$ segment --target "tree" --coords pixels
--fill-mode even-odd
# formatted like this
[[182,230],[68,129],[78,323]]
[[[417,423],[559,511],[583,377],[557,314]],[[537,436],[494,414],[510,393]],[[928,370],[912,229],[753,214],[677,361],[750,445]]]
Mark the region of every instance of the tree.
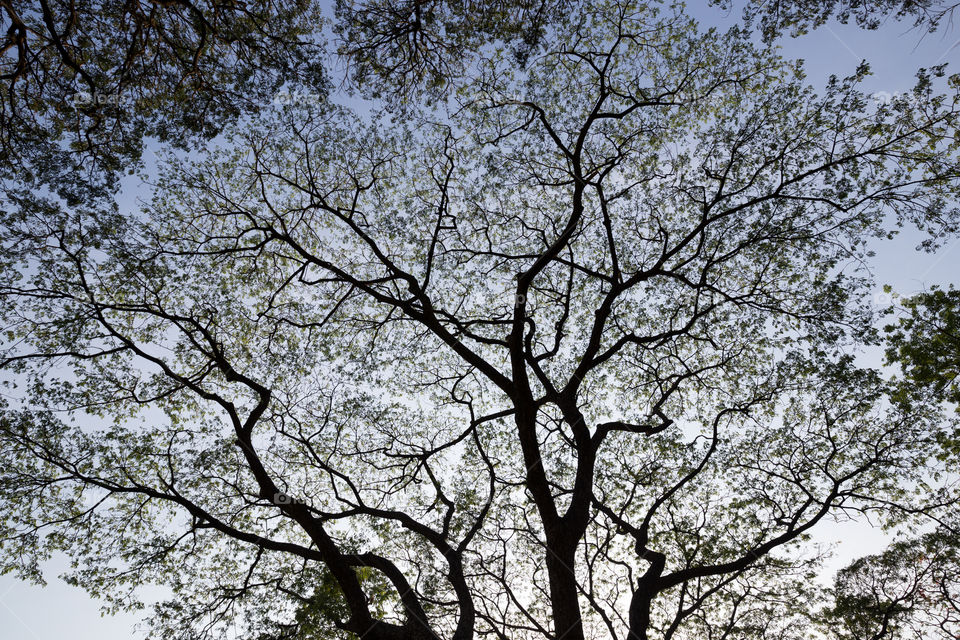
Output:
[[936,286],[918,295],[901,299],[903,314],[896,323],[886,326],[887,340],[886,358],[891,364],[901,364],[907,386],[906,391],[931,391],[936,399],[960,404],[960,296],[960,292],[951,286],[946,291]]
[[[835,583],[833,605],[828,609],[825,621],[839,638],[901,639],[954,638],[960,631],[960,532],[954,514],[938,521],[932,532],[898,540],[881,553],[856,560],[838,574]],[[957,313],[960,293],[952,287],[946,290],[934,286],[928,291],[906,298],[898,298],[899,308],[890,309],[889,313],[900,312],[897,323],[886,326],[888,363],[901,366],[902,375],[892,399],[902,403],[934,403],[946,401],[955,404],[960,398],[956,382],[957,367],[960,362]],[[956,431],[942,429],[938,435],[942,459],[957,460],[960,447]]]
[[3,365],[19,388],[0,425],[3,569],[35,576],[40,559],[64,550],[78,562],[73,580],[121,607],[135,603],[135,587],[157,581],[174,589],[153,620],[158,637],[211,638],[238,626],[251,638],[582,638],[803,637],[815,596],[807,584],[819,558],[804,543],[818,523],[865,513],[893,520],[950,508],[953,486],[925,499],[938,466],[940,415],[935,404],[887,402],[896,385],[854,363],[853,351],[876,340],[863,263],[871,238],[887,236],[891,220],[920,227],[936,242],[957,230],[959,80],[939,68],[920,72],[914,93],[876,106],[857,87],[869,69],[831,80],[820,95],[806,85],[801,67],[752,42],[746,30],[702,30],[677,8],[597,1],[555,18],[521,66],[508,46],[491,42],[458,52],[458,69],[428,102],[411,93],[403,110],[363,117],[328,102],[285,104],[226,132],[223,143],[198,159],[171,158],[142,211],[97,208],[12,211],[4,217],[0,301],[6,332]]
[[117,188],[117,179],[138,167],[146,138],[187,147],[215,137],[226,124],[261,108],[285,85],[326,96],[322,43],[317,38],[319,7],[311,0],[186,1],[46,0],[24,3],[5,0],[0,3],[0,25],[4,33],[0,70],[0,175],[6,195],[47,189],[74,205],[91,198],[110,198]]
[[358,85],[378,93],[383,85],[406,92],[425,89],[441,93],[445,85],[464,72],[465,53],[495,40],[509,46],[518,63],[522,65],[543,39],[547,29],[565,13],[578,10],[580,3],[575,0],[497,0],[481,3],[464,3],[433,0],[411,2],[407,0],[375,0],[371,2],[336,0],[337,18],[336,27],[342,43],[341,52],[353,66],[352,80]]
[[[914,26],[928,32],[932,32],[945,25],[952,25],[955,12],[960,4],[949,0],[752,0],[743,7],[744,17],[751,22],[759,17],[759,27],[765,38],[771,40],[787,32],[795,36],[826,24],[830,19],[834,18],[845,24],[852,20],[862,28],[876,29],[887,20],[914,20]],[[730,0],[711,0],[711,3],[729,9],[733,6]]]
[[845,638],[894,639],[956,638],[960,630],[960,545],[955,528],[945,527],[917,538],[897,542],[880,554],[859,559],[840,573],[836,583],[837,601],[828,618],[832,622],[839,622],[838,636]]
[[[212,2],[100,0],[78,3],[73,0],[38,0],[33,3],[0,2],[0,26],[5,34],[0,70],[0,172],[4,193],[16,205],[35,193],[48,191],[74,205],[92,198],[108,203],[118,188],[118,179],[140,168],[144,146],[151,141],[190,149],[217,137],[227,125],[254,114],[274,102],[304,96],[313,101],[326,100],[329,87],[320,3],[310,0],[269,0]],[[501,0],[466,13],[461,3],[404,2],[338,3],[338,29],[347,39],[365,37],[362,46],[345,48],[355,62],[359,80],[380,57],[396,58],[391,74],[402,88],[424,83],[428,68],[433,82],[456,67],[455,48],[468,44],[475,47],[494,39],[523,41],[516,54],[529,51],[558,10],[571,4],[568,0]]]

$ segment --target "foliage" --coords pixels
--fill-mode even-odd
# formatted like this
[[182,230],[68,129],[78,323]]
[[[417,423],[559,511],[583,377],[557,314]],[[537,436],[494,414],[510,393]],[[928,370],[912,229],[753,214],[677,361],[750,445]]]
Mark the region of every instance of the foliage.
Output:
[[889,640],[956,638],[960,632],[960,542],[955,528],[945,527],[917,538],[898,541],[882,553],[861,558],[839,573],[836,582],[836,605],[829,611],[828,620],[833,624],[837,637],[855,639]]
[[886,327],[888,345],[886,354],[889,362],[901,364],[906,381],[912,386],[930,389],[938,398],[960,405],[960,310],[960,291],[951,287],[946,290],[935,287],[929,291],[900,300],[905,315],[898,319],[898,323]]
[[322,47],[317,39],[319,8],[310,0],[272,0],[173,2],[102,0],[36,0],[30,3],[0,2],[0,25],[5,35],[0,64],[0,176],[6,190],[22,188],[47,189],[75,204],[86,199],[113,195],[117,179],[138,167],[147,138],[184,147],[216,136],[226,124],[269,105],[275,93],[286,83],[326,94]]
[[[940,454],[941,411],[937,403],[889,402],[901,387],[857,363],[854,353],[878,340],[865,261],[872,241],[890,236],[894,224],[914,225],[936,245],[958,230],[960,79],[941,67],[920,71],[913,94],[874,106],[859,86],[870,70],[865,65],[815,91],[801,69],[741,29],[703,30],[677,6],[590,0],[579,13],[557,13],[520,65],[511,42],[528,27],[458,41],[470,54],[437,85],[421,62],[386,44],[407,66],[394,90],[426,80],[430,96],[401,92],[408,102],[358,114],[328,101],[292,101],[226,128],[218,143],[191,157],[169,156],[154,186],[154,198],[132,213],[94,205],[58,208],[32,199],[4,213],[0,242],[0,308],[4,329],[2,364],[14,396],[0,421],[0,568],[33,578],[49,554],[65,551],[77,564],[70,578],[117,607],[136,606],[137,586],[160,582],[174,593],[152,616],[154,637],[362,637],[369,640],[444,638],[800,638],[809,631],[818,596],[809,583],[822,556],[809,537],[825,521],[870,515],[885,523],[944,516],[956,503],[955,460]],[[463,17],[452,6],[425,3],[445,34]],[[361,14],[359,19],[358,43],[373,33]]]
[[577,11],[582,7],[574,0],[505,0],[454,2],[446,0],[336,0],[337,31],[342,43],[341,52],[353,66],[352,79],[359,85],[371,90],[374,95],[381,95],[383,85],[404,92],[427,88],[434,93],[440,92],[469,66],[471,57],[483,46],[495,41],[509,44],[516,62],[522,66],[543,40],[549,28],[566,14]]
[[[833,18],[845,24],[852,20],[861,27],[868,29],[876,29],[888,19],[912,19],[916,27],[932,32],[944,25],[951,25],[957,8],[960,4],[949,0],[751,0],[744,6],[744,18],[750,21],[759,19],[759,25],[764,37],[771,40],[784,33],[798,36],[823,25]],[[729,0],[710,0],[711,3],[729,9],[734,4]]]
[[[954,516],[940,522],[934,531],[915,537],[898,540],[881,553],[856,560],[838,574],[835,586],[835,602],[827,611],[824,622],[837,638],[906,639],[953,638],[960,634],[960,531],[956,524]],[[902,404],[950,402],[956,404],[960,398],[956,380],[960,353],[958,314],[960,292],[951,287],[946,290],[936,287],[914,296],[898,298],[899,307],[888,312],[899,312],[898,323],[886,325],[888,363],[901,365],[902,377],[892,398]],[[936,437],[942,448],[939,459],[958,460],[958,434],[948,430],[950,423],[946,421]]]

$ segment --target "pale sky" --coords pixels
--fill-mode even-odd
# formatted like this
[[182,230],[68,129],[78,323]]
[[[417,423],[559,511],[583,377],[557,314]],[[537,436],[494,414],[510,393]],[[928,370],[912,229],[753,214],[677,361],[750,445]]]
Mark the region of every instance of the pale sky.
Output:
[[[831,73],[843,76],[851,74],[862,59],[870,61],[874,74],[865,84],[868,91],[893,93],[911,89],[917,69],[947,62],[949,71],[958,72],[960,65],[960,26],[929,35],[908,28],[911,23],[890,22],[874,32],[833,23],[799,39],[784,39],[781,43],[785,57],[805,59],[809,82],[818,88]],[[44,565],[47,587],[34,586],[7,576],[0,576],[0,640],[123,640],[145,636],[133,630],[138,616],[130,614],[101,617],[99,603],[79,589],[67,585],[57,577],[69,567],[66,558],[59,558]],[[934,285],[960,281],[960,237],[933,255],[914,251],[918,236],[906,234],[893,241],[875,245],[877,255],[873,264],[878,284],[891,284],[897,292],[909,294]],[[836,556],[826,567],[830,573],[858,556],[876,552],[885,547],[886,539],[882,533],[858,525],[828,526],[817,538],[823,542],[837,543]],[[725,15],[721,11],[698,7],[691,10],[705,23],[728,26],[737,21],[739,14]]]

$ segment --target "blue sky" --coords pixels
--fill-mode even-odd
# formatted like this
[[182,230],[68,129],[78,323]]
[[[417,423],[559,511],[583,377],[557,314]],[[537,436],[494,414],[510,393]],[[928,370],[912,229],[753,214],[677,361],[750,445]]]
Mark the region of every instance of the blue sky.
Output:
[[[909,23],[890,22],[877,31],[869,32],[850,26],[832,23],[800,39],[785,39],[781,44],[785,57],[805,59],[810,83],[819,87],[830,74],[849,75],[863,58],[869,60],[874,73],[865,86],[872,92],[894,93],[907,90],[912,86],[917,69],[947,62],[955,73],[960,65],[960,27],[925,35],[920,31],[908,29]],[[0,640],[58,640],[67,637],[77,640],[116,640],[144,637],[132,629],[139,616],[128,614],[103,617],[100,613],[100,603],[76,588],[68,586],[57,577],[69,567],[66,558],[56,558],[44,567],[48,585],[44,587],[27,584],[8,576],[0,576]],[[960,281],[960,237],[933,255],[916,251],[917,235],[906,233],[895,240],[875,245],[877,253],[872,265],[878,284],[891,284],[899,292],[908,294],[935,285]],[[836,557],[827,568],[838,568],[855,556],[877,551],[885,545],[885,536],[862,526],[837,524],[822,531],[819,540],[839,544]],[[698,7],[692,11],[704,22],[721,26],[733,24],[739,16],[736,12],[727,16],[718,10]]]

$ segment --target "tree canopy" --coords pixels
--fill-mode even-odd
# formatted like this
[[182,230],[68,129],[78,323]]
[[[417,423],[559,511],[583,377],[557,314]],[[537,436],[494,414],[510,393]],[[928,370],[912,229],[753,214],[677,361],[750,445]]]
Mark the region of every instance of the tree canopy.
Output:
[[[215,117],[203,149],[167,155],[142,206],[126,211],[92,197],[21,197],[4,210],[0,242],[0,311],[4,327],[2,365],[11,388],[0,422],[0,569],[39,580],[42,560],[63,551],[76,562],[70,579],[117,607],[136,607],[141,585],[162,584],[172,591],[150,619],[155,638],[344,638],[385,639],[799,638],[860,628],[849,604],[891,564],[886,556],[866,559],[846,572],[828,607],[812,582],[822,555],[809,539],[818,524],[867,516],[888,525],[954,521],[958,457],[943,454],[949,422],[938,402],[903,401],[902,383],[859,363],[858,351],[880,343],[866,262],[873,243],[903,224],[919,228],[932,248],[958,231],[960,80],[943,66],[919,71],[914,91],[879,105],[861,88],[869,66],[811,88],[801,68],[743,28],[704,29],[678,6],[610,0],[502,2],[475,13],[455,2],[338,2],[333,31],[368,110],[329,99],[266,101],[298,63],[246,74],[215,46],[194,48],[213,73],[202,87],[225,97],[249,83],[251,107]],[[266,26],[322,45],[320,26],[306,36],[301,4],[264,3],[288,22],[239,19],[240,41],[206,28],[192,4],[170,3],[199,30],[175,33],[220,42],[286,43],[252,33]],[[132,121],[175,138],[204,121],[134,113]],[[144,68],[136,85],[162,94],[164,77]],[[272,61],[271,49],[256,49],[255,61]],[[174,94],[171,110],[192,101]]]
[[0,26],[5,34],[0,61],[0,176],[5,192],[51,191],[75,205],[91,198],[109,198],[117,188],[117,178],[137,168],[146,138],[187,147],[213,137],[238,116],[260,110],[282,86],[291,85],[302,89],[326,93],[323,49],[319,34],[320,7],[312,0],[180,1],[44,0],[28,3],[5,1],[0,2]]
[[937,287],[923,293],[900,300],[904,312],[898,319],[897,323],[888,325],[885,330],[888,335],[886,356],[889,362],[900,364],[904,370],[904,376],[908,383],[904,391],[910,392],[929,390],[937,398],[960,406],[960,299],[960,291],[950,286],[947,290]]
[[[833,18],[845,24],[851,21],[866,29],[876,29],[888,20],[900,20],[913,21],[913,26],[932,33],[945,24],[952,24],[959,4],[950,0],[750,0],[743,5],[743,17],[749,21],[758,20],[760,29],[766,39],[772,39],[784,34],[799,35],[825,24]],[[735,5],[731,0],[709,0],[714,4],[730,9]]]
[[960,545],[954,524],[916,538],[897,541],[882,553],[858,559],[837,576],[837,598],[827,617],[838,626],[837,635],[842,638],[903,639],[951,639],[960,634]]

